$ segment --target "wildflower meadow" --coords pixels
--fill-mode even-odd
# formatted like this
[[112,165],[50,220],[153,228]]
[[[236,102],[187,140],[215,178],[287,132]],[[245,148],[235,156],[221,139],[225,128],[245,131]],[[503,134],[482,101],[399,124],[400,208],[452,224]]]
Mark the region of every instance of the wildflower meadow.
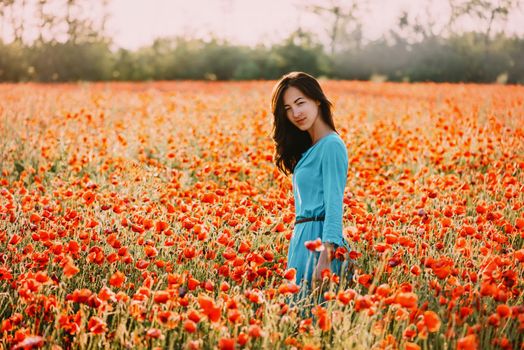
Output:
[[183,81],[130,83],[0,84],[0,349],[8,349],[358,349],[524,349],[524,86],[498,85],[321,81],[334,106],[334,122],[348,149],[349,168],[344,200],[344,235],[351,249],[354,273],[351,281],[327,274],[315,293],[295,303],[289,302],[298,290],[293,270],[286,270],[287,245],[293,231],[294,207],[290,176],[285,176],[275,167],[270,96],[274,81],[220,82]]

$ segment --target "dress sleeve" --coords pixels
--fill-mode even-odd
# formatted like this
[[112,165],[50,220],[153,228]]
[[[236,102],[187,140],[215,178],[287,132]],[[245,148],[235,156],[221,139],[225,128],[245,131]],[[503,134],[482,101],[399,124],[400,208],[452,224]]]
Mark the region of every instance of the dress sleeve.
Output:
[[348,163],[348,158],[346,146],[339,139],[332,142],[326,142],[323,149],[321,162],[325,216],[323,228],[322,239],[322,243],[330,242],[340,246],[344,246],[342,221],[343,213],[343,197],[347,179]]

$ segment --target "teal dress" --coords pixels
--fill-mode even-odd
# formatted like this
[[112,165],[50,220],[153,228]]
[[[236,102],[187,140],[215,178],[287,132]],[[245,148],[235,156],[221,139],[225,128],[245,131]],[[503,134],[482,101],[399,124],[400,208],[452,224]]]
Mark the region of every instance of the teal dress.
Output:
[[[296,268],[296,282],[302,286],[310,286],[314,269],[318,260],[320,252],[312,252],[305,247],[305,241],[313,241],[320,237],[322,242],[330,242],[335,245],[335,249],[339,247],[346,247],[348,253],[350,249],[343,236],[343,197],[346,184],[348,168],[348,160],[347,149],[344,142],[337,133],[332,132],[320,139],[303,154],[294,169],[292,178],[295,209],[297,219],[319,216],[325,216],[324,221],[311,221],[295,224],[288,251],[287,268]],[[333,259],[331,265],[331,271],[339,275],[347,265],[347,261]],[[350,258],[346,254],[346,259]]]

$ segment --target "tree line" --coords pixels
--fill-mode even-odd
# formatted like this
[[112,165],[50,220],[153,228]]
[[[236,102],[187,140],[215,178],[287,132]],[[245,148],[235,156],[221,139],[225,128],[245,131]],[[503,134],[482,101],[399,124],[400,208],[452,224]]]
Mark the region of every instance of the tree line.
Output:
[[[23,81],[92,81],[119,80],[130,81],[187,79],[210,80],[237,80],[276,79],[286,72],[299,70],[334,79],[374,79],[396,81],[478,82],[524,83],[524,38],[495,31],[496,24],[505,21],[509,12],[517,8],[518,3],[510,0],[499,1],[495,7],[490,1],[464,0],[460,3],[449,0],[455,6],[446,25],[439,28],[429,19],[423,21],[404,12],[398,18],[398,26],[379,39],[367,42],[363,40],[360,7],[363,1],[333,1],[320,7],[313,2],[304,9],[321,17],[326,26],[327,40],[315,33],[300,27],[281,42],[271,45],[243,46],[215,37],[209,39],[181,37],[158,38],[152,44],[135,50],[115,49],[105,28],[108,16],[99,16],[97,21],[85,16],[82,6],[87,4],[82,0],[61,0],[64,12],[50,14],[48,8],[50,1],[34,0],[0,1],[0,18],[2,26],[10,26],[14,39],[8,43],[0,41],[0,81],[18,82]],[[16,15],[15,6],[31,5],[37,19],[39,36],[29,41],[24,39],[24,20]],[[458,32],[453,30],[456,21],[465,15],[476,16],[487,24],[480,30]],[[109,0],[99,2],[104,10]]]

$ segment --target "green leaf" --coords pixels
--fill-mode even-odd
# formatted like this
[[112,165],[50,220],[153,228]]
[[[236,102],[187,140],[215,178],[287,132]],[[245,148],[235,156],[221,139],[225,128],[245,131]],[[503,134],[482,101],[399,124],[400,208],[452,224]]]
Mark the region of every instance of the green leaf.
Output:
[[15,162],[15,170],[19,173],[20,173],[24,170],[24,166],[20,163],[19,162]]

